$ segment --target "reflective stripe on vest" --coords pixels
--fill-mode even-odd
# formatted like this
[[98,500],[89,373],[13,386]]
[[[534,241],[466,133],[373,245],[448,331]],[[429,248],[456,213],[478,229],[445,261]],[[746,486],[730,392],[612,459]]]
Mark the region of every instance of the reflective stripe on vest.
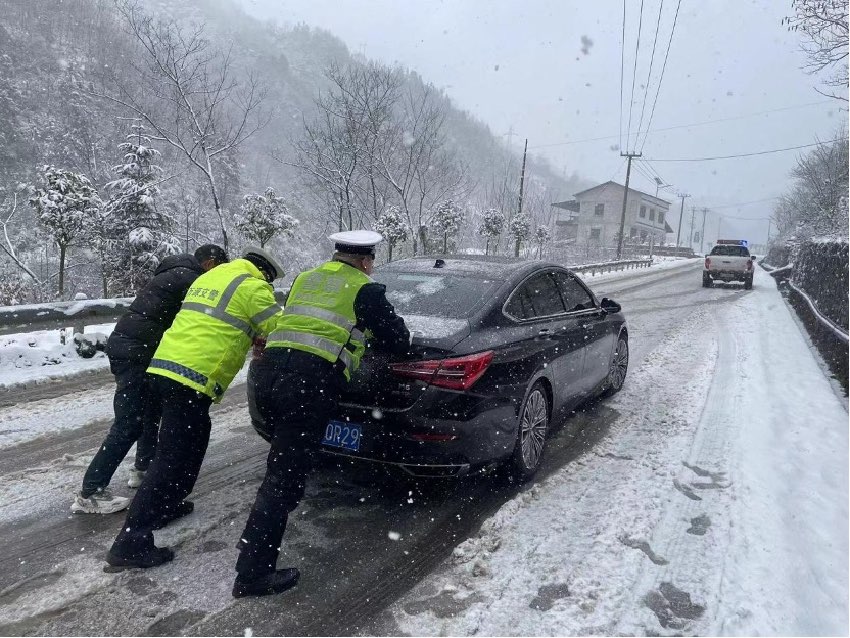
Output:
[[350,332],[354,329],[355,324],[345,317],[337,313],[324,309],[312,306],[297,304],[292,304],[284,309],[284,315],[294,315],[305,316],[319,319],[333,324]]
[[172,372],[202,386],[206,386],[208,382],[208,378],[204,375],[180,364],[170,361],[159,359],[152,359],[148,367],[163,369]]
[[340,360],[349,369],[353,366],[353,361],[350,355],[344,347],[331,340],[319,336],[301,332],[282,330],[273,332],[268,337],[268,341],[286,341],[312,347],[327,353],[331,355],[334,359]]
[[[243,274],[235,278],[227,287],[218,302],[215,306],[211,306],[197,302],[184,302],[181,306],[181,310],[189,310],[202,313],[226,323],[247,335],[249,339],[253,339],[257,335],[249,323],[226,312],[226,309],[241,283],[251,276],[247,274]],[[273,306],[263,311],[260,315],[264,314],[273,308],[277,308],[277,306]],[[273,316],[273,312],[268,316]]]

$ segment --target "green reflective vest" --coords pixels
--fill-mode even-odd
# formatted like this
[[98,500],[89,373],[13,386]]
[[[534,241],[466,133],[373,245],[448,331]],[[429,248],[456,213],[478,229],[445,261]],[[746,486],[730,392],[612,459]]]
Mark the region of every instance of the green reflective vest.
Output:
[[358,367],[365,348],[365,335],[356,327],[357,321],[354,309],[354,303],[361,287],[373,281],[368,275],[349,265],[338,261],[330,261],[317,268],[301,273],[295,280],[290,291],[283,314],[277,318],[275,328],[270,334],[266,344],[266,348],[288,348],[308,352],[334,363],[340,361],[344,366],[344,374],[347,380]]
[[274,297],[272,288],[256,266],[243,258],[216,267],[196,279],[188,291],[171,327],[165,332],[148,368],[148,372],[166,377],[193,388],[218,402],[243,364],[254,337],[268,335],[281,311]]

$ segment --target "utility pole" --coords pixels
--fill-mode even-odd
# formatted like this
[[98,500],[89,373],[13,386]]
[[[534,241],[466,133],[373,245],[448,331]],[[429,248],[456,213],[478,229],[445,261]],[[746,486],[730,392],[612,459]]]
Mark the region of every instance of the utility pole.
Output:
[[629,188],[631,164],[634,157],[641,157],[642,153],[621,153],[620,155],[628,158],[627,170],[623,200],[617,251],[616,258],[619,262],[622,256],[622,251],[624,240],[624,229],[626,216],[628,192]]
[[525,144],[521,173],[519,193],[518,213],[516,214],[521,215],[522,211],[523,198],[524,186],[524,176],[526,163],[527,145],[527,139],[526,137]]
[[[520,183],[517,217],[522,214],[523,197],[524,187],[524,176],[526,163],[527,145],[527,138],[526,138],[521,172]],[[515,257],[519,257],[521,239],[517,236],[515,244]]]
[[768,224],[767,241],[768,246],[770,242],[770,237],[772,221],[772,218],[768,218]]
[[680,238],[683,216],[684,202],[685,198],[691,197],[690,195],[681,193],[677,195],[681,198],[681,202],[680,215],[679,222],[677,228],[677,232],[676,247],[678,248],[680,245]]
[[704,240],[705,228],[706,216],[708,211],[707,207],[702,209],[703,215],[702,229],[700,236],[700,253],[702,254],[704,251]]

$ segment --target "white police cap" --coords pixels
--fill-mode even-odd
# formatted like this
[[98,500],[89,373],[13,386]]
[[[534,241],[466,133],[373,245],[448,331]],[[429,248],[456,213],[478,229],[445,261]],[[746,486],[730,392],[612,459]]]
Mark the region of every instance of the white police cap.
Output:
[[332,234],[327,238],[335,243],[335,251],[351,254],[373,255],[375,246],[383,240],[382,234],[376,232],[367,230],[355,230],[351,231],[345,231]]
[[262,248],[257,246],[249,246],[244,249],[242,255],[244,259],[250,256],[258,257],[274,270],[274,278],[279,278],[284,276],[285,272],[283,268],[277,260],[268,252]]

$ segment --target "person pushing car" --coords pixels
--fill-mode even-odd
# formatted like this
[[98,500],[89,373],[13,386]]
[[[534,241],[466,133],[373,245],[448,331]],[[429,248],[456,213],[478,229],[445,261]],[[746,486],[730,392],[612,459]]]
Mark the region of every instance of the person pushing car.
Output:
[[240,552],[236,566],[237,574],[232,592],[234,597],[269,595],[285,591],[298,583],[299,571],[294,568],[277,569],[276,565],[289,513],[295,509],[304,495],[305,483],[328,422],[335,414],[343,385],[357,369],[367,346],[365,334],[370,333],[369,346],[398,354],[407,353],[411,334],[386,298],[385,287],[371,279],[377,244],[384,238],[373,231],[358,230],[335,233],[328,238],[336,244],[332,260],[300,274],[294,281],[282,315],[275,318],[275,326],[269,335],[262,358],[254,366],[257,407],[265,421],[271,444],[266,472],[238,544]]

